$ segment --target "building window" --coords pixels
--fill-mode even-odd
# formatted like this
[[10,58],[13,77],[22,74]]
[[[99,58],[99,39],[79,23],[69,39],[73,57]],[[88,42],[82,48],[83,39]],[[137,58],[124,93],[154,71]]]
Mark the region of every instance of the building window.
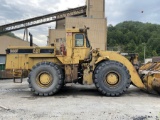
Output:
[[84,38],[83,34],[76,34],[75,37],[75,46],[78,47],[83,47],[84,45]]

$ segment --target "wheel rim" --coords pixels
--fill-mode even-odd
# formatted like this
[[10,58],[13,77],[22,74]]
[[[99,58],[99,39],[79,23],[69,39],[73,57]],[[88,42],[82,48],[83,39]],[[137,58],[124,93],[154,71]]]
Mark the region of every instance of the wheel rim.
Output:
[[119,83],[120,79],[120,75],[118,73],[114,72],[111,72],[106,75],[105,83],[110,86],[115,86]]
[[40,87],[46,88],[50,86],[52,84],[53,80],[53,79],[50,73],[46,72],[42,72],[39,74],[38,75],[36,79],[37,82]]

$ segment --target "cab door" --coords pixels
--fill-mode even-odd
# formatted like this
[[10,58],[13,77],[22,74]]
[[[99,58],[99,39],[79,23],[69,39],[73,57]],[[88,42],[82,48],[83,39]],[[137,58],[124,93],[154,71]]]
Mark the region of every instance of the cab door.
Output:
[[87,40],[86,42],[86,38],[84,34],[85,33],[74,33],[73,36],[74,40],[73,38],[73,61],[77,63],[79,63],[79,61],[82,61],[88,58],[89,57],[90,49],[90,44],[89,46]]

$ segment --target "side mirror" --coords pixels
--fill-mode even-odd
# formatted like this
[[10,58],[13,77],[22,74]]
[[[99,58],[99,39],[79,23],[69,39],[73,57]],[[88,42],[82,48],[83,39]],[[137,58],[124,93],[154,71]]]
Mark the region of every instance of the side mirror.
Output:
[[90,29],[91,28],[84,26],[83,30],[82,28],[78,30],[81,32],[88,32],[86,31]]
[[89,30],[91,28],[84,26],[84,30],[85,29]]

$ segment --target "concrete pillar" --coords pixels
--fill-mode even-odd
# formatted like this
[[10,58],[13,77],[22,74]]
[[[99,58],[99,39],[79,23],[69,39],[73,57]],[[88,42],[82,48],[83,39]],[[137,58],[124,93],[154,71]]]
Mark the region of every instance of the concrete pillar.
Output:
[[92,18],[105,18],[105,0],[86,0],[87,10],[87,17]]

